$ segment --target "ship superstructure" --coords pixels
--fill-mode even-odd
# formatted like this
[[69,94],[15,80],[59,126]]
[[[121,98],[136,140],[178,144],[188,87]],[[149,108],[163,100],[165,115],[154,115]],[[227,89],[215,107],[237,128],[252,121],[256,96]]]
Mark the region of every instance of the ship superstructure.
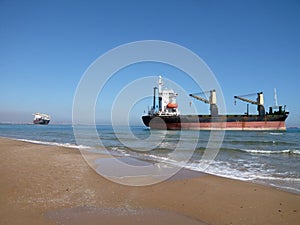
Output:
[[153,101],[153,105],[151,109],[148,113],[151,115],[167,116],[169,115],[176,116],[180,114],[178,110],[178,105],[176,101],[177,93],[176,93],[171,89],[163,89],[163,83],[162,78],[163,77],[159,76],[158,81],[158,87],[154,87]]

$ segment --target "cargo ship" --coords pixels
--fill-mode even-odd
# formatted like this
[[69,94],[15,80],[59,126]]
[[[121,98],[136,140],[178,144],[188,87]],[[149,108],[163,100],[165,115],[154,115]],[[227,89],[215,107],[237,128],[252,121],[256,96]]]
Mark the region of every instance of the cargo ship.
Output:
[[32,115],[34,115],[34,118],[33,123],[35,124],[48,125],[50,121],[50,116],[46,114],[40,113],[36,113]]
[[[263,92],[255,93],[257,96],[256,100],[249,99],[244,96],[234,96],[235,99],[247,102],[247,112],[242,115],[219,115],[218,110],[216,92],[215,90],[209,90],[209,100],[196,94],[190,94],[191,97],[210,105],[210,114],[204,115],[181,115],[178,109],[178,105],[176,101],[177,94],[171,89],[162,89],[163,84],[162,77],[159,75],[158,82],[158,87],[154,87],[153,100],[153,106],[148,111],[148,115],[142,116],[143,123],[152,129],[175,130],[187,129],[192,130],[225,130],[248,131],[285,131],[286,129],[285,121],[290,113],[285,110],[286,106],[276,106],[270,107],[268,112],[265,111]],[[257,106],[257,115],[249,114],[249,103]]]

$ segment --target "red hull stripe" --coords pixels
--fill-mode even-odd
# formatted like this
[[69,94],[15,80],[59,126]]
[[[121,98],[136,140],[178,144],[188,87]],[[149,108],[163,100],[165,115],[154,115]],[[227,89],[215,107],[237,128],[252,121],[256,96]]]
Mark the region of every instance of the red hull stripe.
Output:
[[282,131],[286,130],[286,126],[284,121],[254,121],[252,122],[212,122],[190,123],[176,123],[158,124],[160,123],[155,124],[151,124],[151,128],[158,129],[173,129],[175,130],[180,129],[201,130],[282,130]]

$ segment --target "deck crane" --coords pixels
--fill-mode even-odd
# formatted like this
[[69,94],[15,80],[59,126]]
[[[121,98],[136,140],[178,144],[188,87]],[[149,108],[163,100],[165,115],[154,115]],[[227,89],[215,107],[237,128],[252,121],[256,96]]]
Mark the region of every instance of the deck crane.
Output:
[[[211,91],[205,92],[190,94],[188,95],[207,104],[210,104],[210,111],[212,116],[218,116],[218,108],[216,102],[216,91],[214,90],[209,90]],[[196,95],[197,94],[202,94],[207,93],[209,92],[210,94],[210,95],[209,99],[204,98]]]
[[[259,116],[264,116],[266,115],[264,106],[263,105],[264,103],[263,92],[259,92],[258,94],[257,92],[257,97],[256,101],[249,99],[245,98],[245,96],[249,96],[250,95],[238,96],[234,96],[235,99],[237,99],[253,104],[257,105],[257,108]],[[247,113],[248,115],[248,110]]]

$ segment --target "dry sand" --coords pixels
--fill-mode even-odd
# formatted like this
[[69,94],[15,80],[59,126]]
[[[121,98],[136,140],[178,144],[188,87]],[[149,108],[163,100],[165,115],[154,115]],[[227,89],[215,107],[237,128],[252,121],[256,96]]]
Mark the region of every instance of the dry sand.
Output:
[[99,175],[88,166],[77,149],[40,145],[7,139],[0,138],[0,173],[1,177],[0,192],[0,224],[6,225],[31,224],[179,224],[300,224],[300,195],[286,192],[265,186],[207,175],[191,173],[184,171],[167,181],[154,185],[143,187],[132,187],[120,185],[107,180]]

